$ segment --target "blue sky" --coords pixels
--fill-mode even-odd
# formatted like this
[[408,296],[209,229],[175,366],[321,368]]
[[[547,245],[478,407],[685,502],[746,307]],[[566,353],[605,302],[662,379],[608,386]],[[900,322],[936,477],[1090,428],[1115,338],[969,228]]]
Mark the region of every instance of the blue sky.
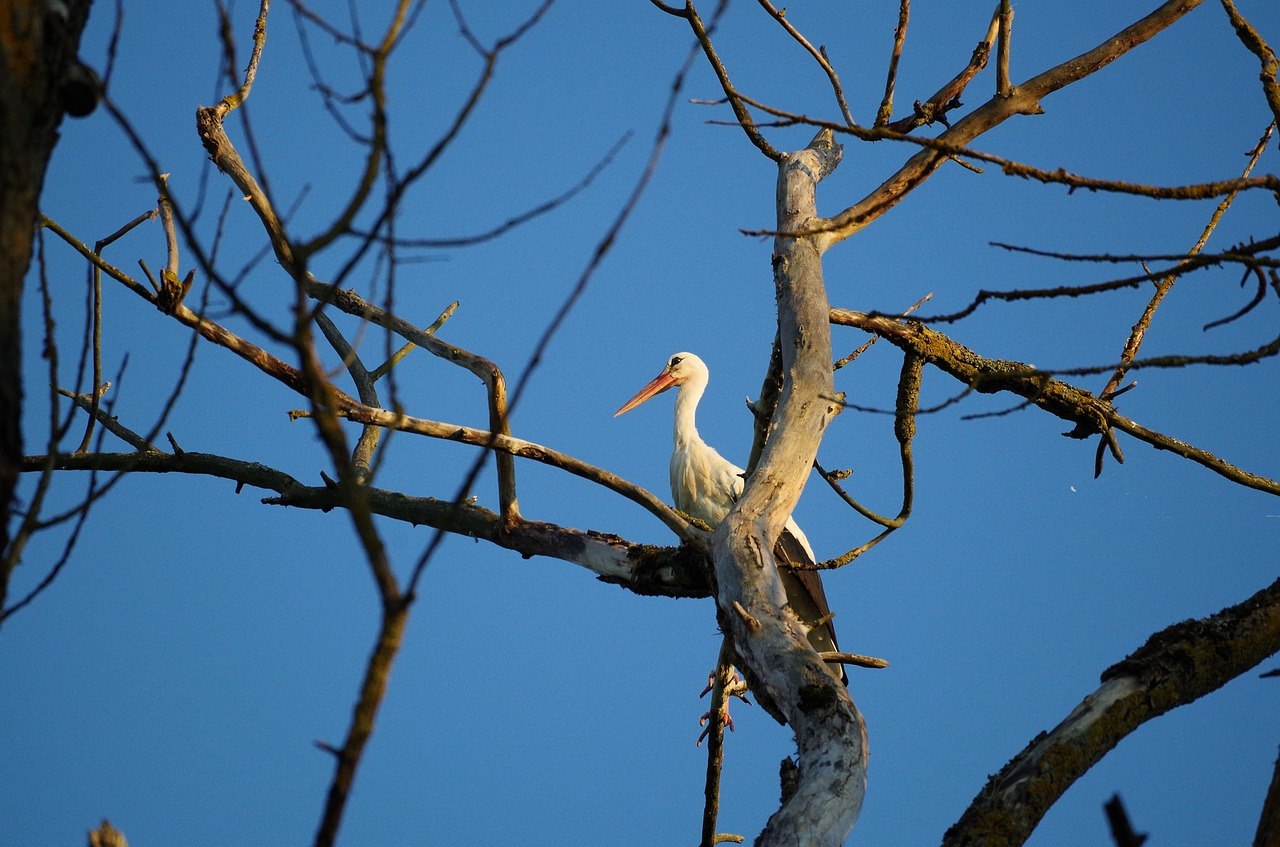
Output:
[[[4,624],[0,672],[10,683],[0,711],[0,819],[14,845],[72,844],[105,815],[138,846],[308,843],[333,769],[312,740],[341,741],[376,628],[377,598],[345,517],[261,505],[259,493],[210,479],[133,475],[95,508],[69,566],[39,601]],[[1276,578],[1280,504],[1189,463],[1123,438],[1127,461],[1092,479],[1094,443],[1061,438],[1066,424],[1034,411],[971,422],[960,418],[1012,404],[981,396],[918,421],[916,511],[904,529],[826,582],[844,647],[889,659],[889,670],[852,672],[850,690],[869,722],[869,794],[851,844],[934,844],[991,774],[1096,686],[1098,674],[1163,627],[1237,603]],[[674,844],[697,840],[704,755],[696,747],[699,690],[719,645],[711,601],[645,599],[596,581],[583,569],[454,537],[431,564],[343,825],[342,844]],[[455,146],[408,199],[400,233],[440,237],[481,231],[571,186],[627,131],[636,135],[592,186],[558,211],[479,248],[428,252],[399,272],[397,299],[402,315],[425,326],[453,299],[462,305],[440,334],[517,374],[641,172],[673,75],[691,43],[684,25],[645,4],[566,1],[501,58],[489,93]],[[677,350],[695,350],[713,371],[699,419],[701,433],[731,461],[745,462],[752,426],[741,399],[758,393],[775,324],[768,243],[739,234],[772,224],[774,169],[715,108],[683,103],[651,187],[545,358],[513,423],[514,434],[579,456],[666,496],[671,405],[665,396],[616,421],[609,416]],[[947,167],[883,219],[826,255],[827,286],[834,306],[895,311],[934,291],[928,312],[954,311],[982,289],[1075,284],[1131,273],[1005,253],[989,241],[1082,252],[1179,252],[1194,242],[1213,206],[1097,195]],[[1253,58],[1235,39],[1218,4],[1208,2],[1145,47],[978,140],[976,148],[1043,167],[1166,185],[1234,177],[1269,119]],[[1108,843],[1101,804],[1116,791],[1153,845],[1248,842],[1276,756],[1278,683],[1253,674],[1138,730],[1066,794],[1030,840],[1037,847]],[[192,128],[195,107],[212,101],[219,54],[213,10],[203,4],[128,3],[112,94],[159,157],[183,203],[194,204],[205,155]],[[249,112],[276,197],[302,201],[290,227],[306,236],[329,220],[355,180],[355,150],[316,105],[287,6],[277,6]],[[262,461],[314,484],[329,465],[310,427],[285,415],[303,402],[224,351],[204,346],[167,428],[183,447]],[[1275,362],[1244,368],[1140,373],[1119,408],[1139,421],[1274,478]],[[947,331],[979,353],[1057,367],[1113,362],[1147,295],[1132,291],[1088,299],[987,307]],[[107,114],[64,123],[42,210],[91,243],[155,203],[142,167]],[[399,163],[411,162],[447,127],[479,68],[443,3],[430,3],[394,64],[388,87]],[[107,287],[104,354],[109,374],[128,356],[116,412],[133,429],[147,430],[174,385],[188,335],[120,287]],[[836,117],[826,79],[753,3],[732,4],[716,43],[741,90],[794,111]],[[898,4],[794,3],[789,19],[831,52],[857,119],[869,123],[878,104]],[[1248,300],[1233,270],[1182,280],[1158,314],[1144,353],[1230,352],[1274,337],[1275,303],[1211,333],[1200,329]],[[1012,71],[1015,83],[1091,47],[1156,4],[1017,4]],[[777,802],[777,765],[791,738],[758,708],[738,706],[728,746],[721,828],[754,837]],[[898,82],[899,116],[960,69],[984,31],[992,2],[916,5]],[[523,462],[517,467],[525,516],[667,545],[673,539],[658,521],[629,503],[557,471]],[[819,455],[825,466],[851,468],[850,491],[880,512],[896,512],[901,484],[890,418],[847,412],[835,422]],[[471,376],[418,351],[397,368],[399,399],[413,415],[479,426],[486,420],[481,385]],[[394,435],[377,484],[417,495],[451,496],[474,453],[457,445]],[[842,167],[819,188],[819,211],[835,213],[877,186],[915,148],[847,141]],[[813,479],[795,513],[821,557],[837,555],[875,533]],[[46,244],[68,382],[82,317],[85,269],[60,243]],[[855,403],[891,406],[900,357],[883,342],[836,378]],[[1258,192],[1238,199],[1208,249],[1274,233],[1275,199]],[[37,298],[27,297],[28,452],[39,451],[45,417]],[[247,279],[241,293],[283,322],[291,291],[270,262]],[[534,4],[462,4],[483,42],[505,34]],[[163,236],[151,225],[108,249],[123,268],[163,265]],[[10,596],[25,594],[59,554],[61,539],[51,532],[29,548]],[[247,208],[235,201],[224,248],[229,267],[263,243]],[[406,574],[430,537],[426,528],[383,525],[395,567]],[[103,67],[111,7],[99,2],[85,38],[84,59]],[[1241,0],[1240,9],[1277,45],[1280,13],[1271,1]],[[314,36],[332,82],[352,86],[351,58]],[[713,75],[697,63],[684,98],[717,98]],[[75,504],[87,480],[70,474],[57,479],[54,507]],[[255,8],[241,0],[234,12],[243,63]],[[940,402],[960,386],[928,371],[924,403]],[[977,106],[994,86],[989,68],[962,99]],[[779,148],[803,146],[809,129],[771,131]],[[214,174],[205,238],[228,185]],[[838,356],[864,337],[834,329]],[[317,260],[320,276],[342,263],[342,249]],[[489,473],[475,493],[495,505]],[[1278,170],[1270,149],[1258,171]]]

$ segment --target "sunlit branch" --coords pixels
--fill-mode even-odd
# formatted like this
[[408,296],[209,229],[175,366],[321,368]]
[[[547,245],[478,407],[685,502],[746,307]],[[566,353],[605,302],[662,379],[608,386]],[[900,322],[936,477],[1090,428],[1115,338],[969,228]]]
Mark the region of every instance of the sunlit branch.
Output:
[[787,9],[778,10],[769,0],[758,0],[759,3],[772,18],[782,26],[784,30],[806,50],[820,66],[828,78],[838,105],[847,124],[851,126],[856,125],[847,103],[841,82],[823,47],[815,48],[790,22],[786,17]]
[[[942,334],[913,321],[901,321],[843,309],[831,309],[831,322],[875,332],[899,348],[922,356],[926,361],[960,381],[970,390],[986,393],[1007,391],[1031,400],[1034,405],[1062,419],[1076,424],[1071,437],[1083,438],[1104,432],[1109,427],[1125,432],[1161,450],[1166,450],[1202,465],[1232,482],[1270,494],[1280,495],[1280,482],[1239,468],[1202,449],[1143,426],[1119,413],[1110,402],[1019,362],[985,358]],[[1205,357],[1166,357],[1130,363],[1133,369],[1146,365],[1176,367],[1199,362],[1215,364],[1241,364],[1280,353],[1279,339],[1247,354]],[[1063,371],[1072,374],[1107,372],[1113,365],[1096,368],[1080,368]]]
[[1255,28],[1240,14],[1232,0],[1221,0],[1240,41],[1258,58],[1261,66],[1260,79],[1265,97],[1276,122],[1280,124],[1280,83],[1277,79],[1280,63],[1275,52]]
[[1011,30],[1014,12],[1010,0],[1001,0],[999,10],[999,31],[997,43],[996,92],[998,96],[1008,96],[1012,87],[1009,70],[1011,43]]
[[725,0],[721,0],[714,14],[711,28],[706,27],[691,0],[686,0],[683,17],[687,20],[718,80],[741,127],[753,145],[774,162],[780,161],[781,153],[768,142],[759,131],[744,103],[729,78],[726,67],[718,55],[711,41],[711,33],[724,9],[726,4]]
[[874,121],[874,127],[883,127],[888,124],[892,114],[898,67],[904,44],[910,16],[910,0],[899,0],[899,14],[895,30],[893,47],[889,61],[883,98]]
[[[945,140],[945,135],[935,138],[912,135],[887,127],[849,127],[839,123],[783,110],[739,93],[745,103],[781,119],[771,125],[804,125],[827,129],[866,141],[892,141],[910,144],[943,154],[962,163],[965,158],[996,165],[1005,174],[1049,184],[1062,184],[1073,190],[1126,194],[1160,200],[1196,201],[1210,199],[1243,190],[1280,191],[1280,177],[1271,174],[1250,178],[1235,178],[1187,185],[1161,186],[1090,177],[1069,172],[1062,168],[1052,169],[1040,168]],[[748,236],[771,236],[779,234],[772,230],[742,230]],[[825,230],[815,228],[805,232],[789,233],[793,235],[817,234]],[[730,122],[710,121],[714,123],[736,124]],[[757,121],[757,126],[767,125]]]
[[[633,543],[613,534],[580,530],[524,519],[513,529],[503,528],[499,514],[473,503],[460,504],[371,487],[367,489],[370,508],[378,515],[407,524],[441,527],[461,536],[481,539],[525,556],[544,556],[578,564],[596,573],[601,579],[647,596],[705,597],[709,594],[703,555],[694,546],[664,547]],[[23,472],[38,472],[47,461],[58,471],[127,471],[137,473],[172,473],[215,477],[233,482],[238,493],[245,485],[276,493],[262,502],[272,505],[327,511],[344,506],[330,485],[306,486],[290,475],[264,464],[189,450],[173,453],[152,449],[144,451],[120,453],[59,454],[24,458]]]
[[1204,619],[1184,621],[1157,633],[1133,654],[1101,673],[1101,686],[1083,699],[1056,728],[1035,738],[997,774],[993,775],[960,819],[943,837],[943,847],[992,847],[1023,844],[1043,815],[1079,777],[1142,724],[1222,687],[1280,649],[1280,584],[1279,580],[1243,602]]
[[[959,120],[937,140],[963,147],[973,139],[1016,114],[1033,114],[1041,109],[1040,101],[1049,94],[1089,76],[1170,26],[1204,0],[1170,0],[1145,17],[1107,39],[1092,49],[1070,59],[1014,88],[1009,96],[997,96]],[[950,156],[929,150],[916,154],[887,180],[865,197],[830,219],[824,226],[823,241],[825,248],[850,236],[894,206],[942,165]]]
[[958,74],[924,102],[916,101],[912,115],[888,124],[888,128],[898,132],[907,133],[920,126],[940,122],[945,126],[949,126],[946,116],[948,112],[962,105],[959,99],[970,82],[986,65],[1000,29],[1000,6],[996,7],[984,37],[977,45],[971,55],[970,61]]

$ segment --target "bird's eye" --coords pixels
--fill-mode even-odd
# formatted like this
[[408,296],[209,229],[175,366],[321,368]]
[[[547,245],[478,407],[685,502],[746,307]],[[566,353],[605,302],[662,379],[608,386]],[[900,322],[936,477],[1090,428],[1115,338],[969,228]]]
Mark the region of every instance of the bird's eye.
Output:
[[681,363],[682,357],[678,356],[674,356],[670,361],[669,366],[674,367]]

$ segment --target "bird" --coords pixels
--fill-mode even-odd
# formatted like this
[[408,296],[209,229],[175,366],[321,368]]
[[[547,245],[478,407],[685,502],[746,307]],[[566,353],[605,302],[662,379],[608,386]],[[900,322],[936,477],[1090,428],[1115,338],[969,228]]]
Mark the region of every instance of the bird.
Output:
[[[696,410],[709,382],[709,370],[703,360],[693,353],[681,352],[670,357],[660,373],[613,414],[616,418],[673,387],[678,387],[674,416],[674,447],[670,461],[670,485],[676,508],[714,528],[724,519],[742,493],[745,483],[745,472],[722,456],[702,439],[696,427]],[[809,643],[818,653],[833,653],[839,650],[828,601],[818,571],[783,567],[779,573],[790,607],[807,629]],[[792,517],[788,519],[775,547],[775,557],[781,564],[812,565],[817,561],[808,539]],[[828,669],[847,685],[847,678],[842,664],[829,664]]]

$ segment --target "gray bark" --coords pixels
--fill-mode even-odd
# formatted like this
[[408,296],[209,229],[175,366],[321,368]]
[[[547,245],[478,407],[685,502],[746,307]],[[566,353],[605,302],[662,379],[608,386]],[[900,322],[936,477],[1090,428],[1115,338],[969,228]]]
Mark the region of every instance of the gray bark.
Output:
[[784,384],[766,444],[742,497],[712,537],[719,617],[724,630],[729,633],[759,701],[791,726],[796,735],[799,775],[794,792],[771,818],[757,843],[761,845],[839,845],[847,836],[859,815],[866,782],[867,749],[865,725],[846,688],[829,673],[808,641],[800,621],[785,606],[786,598],[773,555],[774,544],[799,498],[826,427],[839,411],[833,382],[828,303],[822,274],[820,242],[813,236],[790,237],[786,233],[807,230],[820,223],[816,210],[815,185],[839,163],[840,149],[824,129],[805,150],[782,155],[779,164],[777,203],[778,232],[773,256]]

